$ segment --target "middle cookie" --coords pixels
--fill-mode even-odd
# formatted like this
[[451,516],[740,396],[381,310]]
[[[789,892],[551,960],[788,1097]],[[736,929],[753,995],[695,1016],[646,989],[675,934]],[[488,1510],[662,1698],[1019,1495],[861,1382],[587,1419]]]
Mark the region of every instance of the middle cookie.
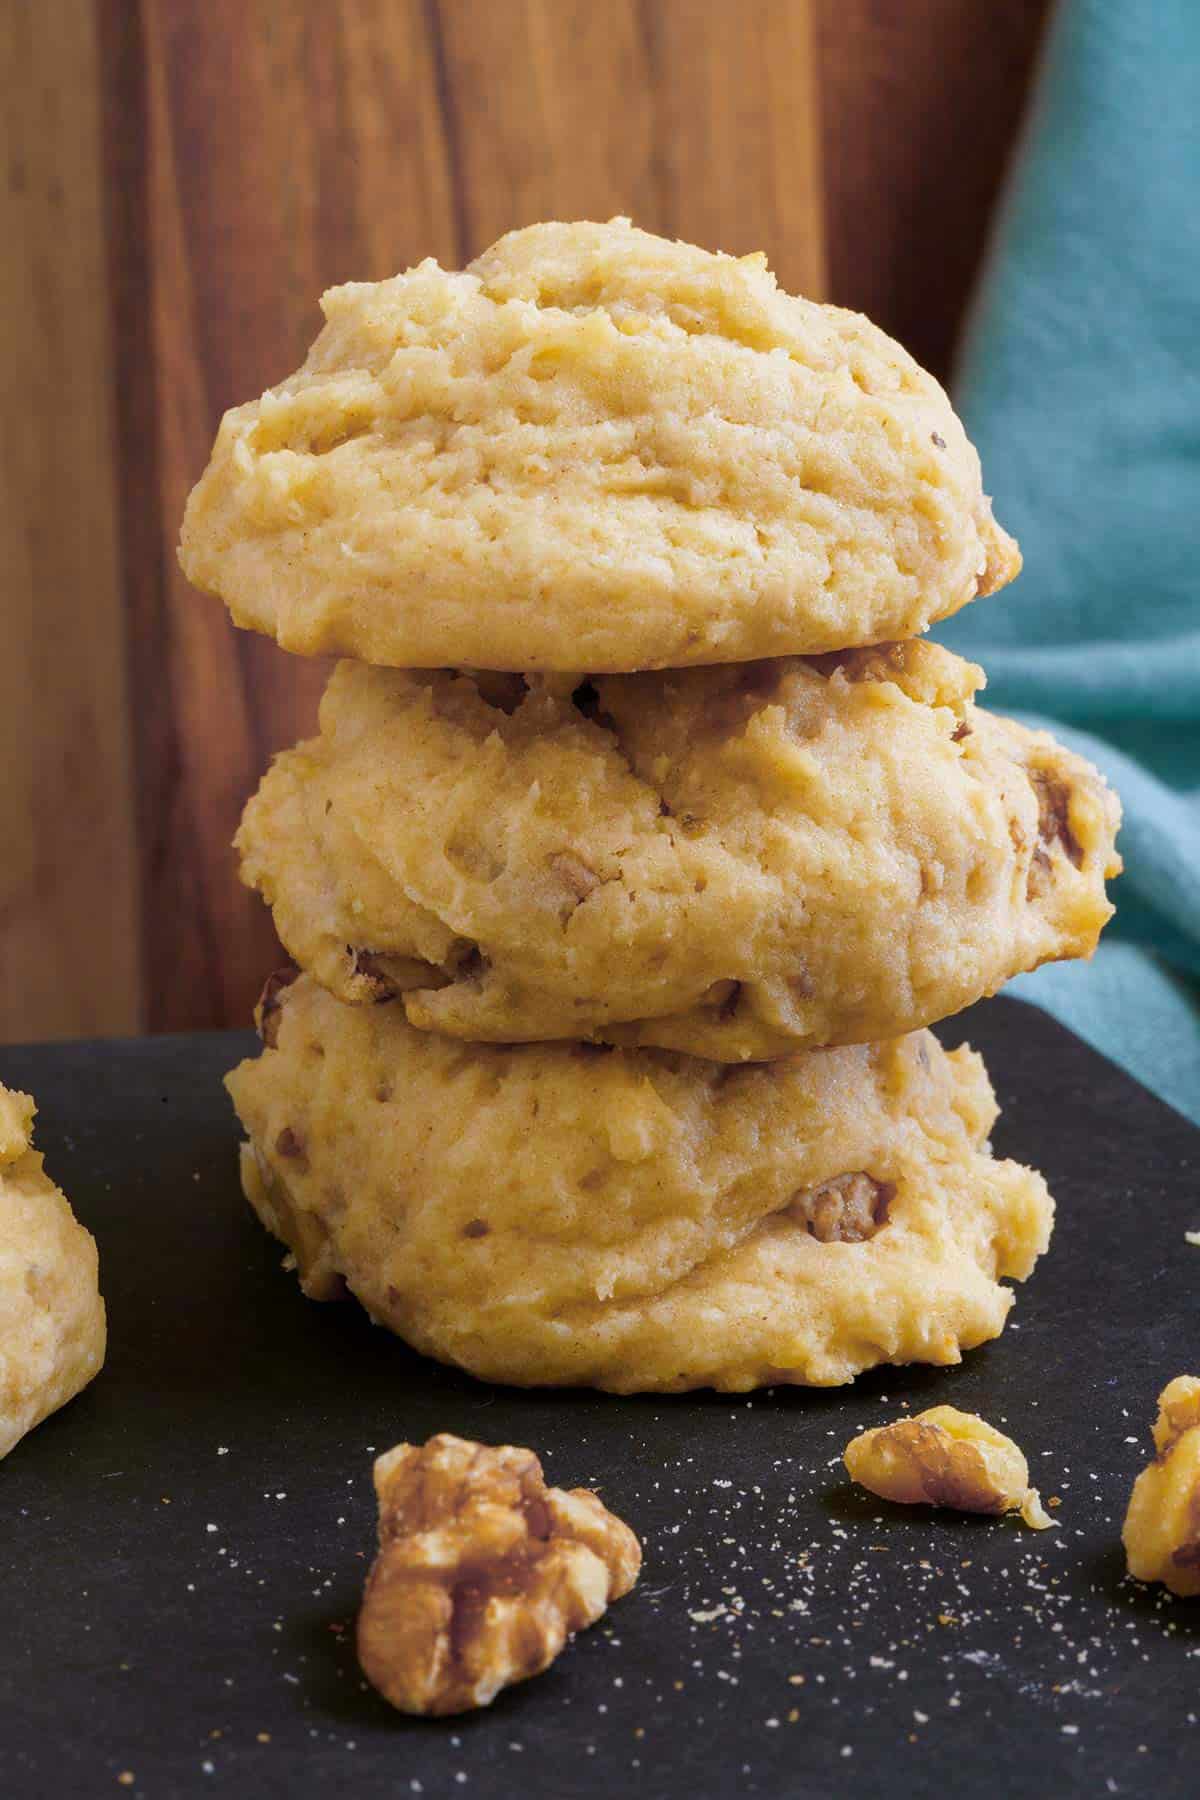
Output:
[[409,673],[344,662],[334,672],[322,703],[320,736],[278,757],[246,810],[237,840],[244,879],[263,893],[288,952],[341,999],[357,1004],[401,996],[409,1021],[419,1028],[495,1043],[577,1037],[673,1049],[724,1061],[762,1060],[802,1047],[894,1037],[952,1013],[1048,959],[1089,955],[1110,912],[1103,880],[1116,872],[1117,801],[1091,766],[1047,737],[974,707],[981,671],[932,643],[912,643],[825,656],[599,678]]

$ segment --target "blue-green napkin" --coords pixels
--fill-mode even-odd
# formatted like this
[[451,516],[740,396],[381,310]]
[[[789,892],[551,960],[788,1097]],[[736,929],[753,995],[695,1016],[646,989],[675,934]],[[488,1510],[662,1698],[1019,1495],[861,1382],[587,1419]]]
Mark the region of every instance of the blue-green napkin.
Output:
[[1193,0],[1064,0],[1052,26],[1028,126],[964,349],[956,399],[980,453],[999,519],[1020,538],[1026,568],[1016,585],[976,604],[937,631],[946,643],[983,663],[988,675],[987,705],[1042,723],[1100,765],[1123,799],[1125,873],[1111,889],[1118,911],[1092,963],[1054,965],[1015,982],[1011,991],[1046,1008],[1176,1106],[1200,1122],[1200,2]]

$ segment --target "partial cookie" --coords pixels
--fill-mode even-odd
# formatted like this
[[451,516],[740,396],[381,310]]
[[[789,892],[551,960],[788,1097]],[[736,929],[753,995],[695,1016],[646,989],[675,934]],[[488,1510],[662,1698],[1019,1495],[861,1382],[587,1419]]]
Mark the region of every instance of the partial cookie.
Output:
[[490,1380],[529,1384],[590,1384],[618,1391],[749,1388],[774,1382],[841,1383],[879,1362],[947,1364],[1002,1329],[1012,1298],[1001,1277],[1025,1278],[1048,1243],[1053,1207],[1041,1177],[986,1150],[997,1108],[980,1059],[964,1048],[948,1056],[926,1032],[887,1044],[843,1047],[738,1070],[664,1052],[597,1049],[581,1045],[470,1046],[412,1030],[397,1007],[349,1008],[304,976],[273,992],[259,1019],[269,1046],[227,1078],[250,1142],[243,1153],[243,1185],[264,1223],[289,1246],[308,1294],[331,1299],[348,1287],[374,1316],[424,1351]]
[[98,1258],[93,1238],[76,1220],[64,1195],[44,1173],[42,1155],[30,1148],[35,1104],[29,1096],[0,1087],[0,1458],[8,1454],[26,1433],[73,1397],[97,1374],[104,1360],[106,1340],[105,1308],[98,1290]]
[[909,636],[1010,580],[1020,566],[1016,545],[993,521],[976,455],[939,384],[864,317],[780,293],[762,255],[737,259],[648,235],[620,219],[604,224],[543,224],[506,236],[461,274],[428,261],[388,281],[342,285],[322,297],[326,324],[298,373],[223,419],[210,464],[188,502],[179,553],[189,580],[225,599],[235,620],[302,654],[336,653],[399,667],[622,671],[815,652]]
[[1113,845],[1119,807],[1095,770],[1049,738],[974,708],[980,670],[929,642],[808,659],[559,683],[498,676],[414,675],[343,662],[326,689],[319,737],[278,757],[246,811],[238,837],[244,879],[264,893],[287,951],[343,1000],[360,1003],[400,993],[412,1024],[472,1040],[503,1042],[586,1037],[671,1048],[725,1061],[768,1058],[804,1046],[894,1036],[950,1014],[1047,959],[1089,955],[1110,912],[1103,881],[1120,867]]
[[1180,1597],[1200,1596],[1200,1379],[1185,1374],[1171,1380],[1159,1395],[1157,1416],[1153,1429],[1155,1458],[1135,1479],[1122,1532],[1130,1575],[1142,1581],[1159,1581]]

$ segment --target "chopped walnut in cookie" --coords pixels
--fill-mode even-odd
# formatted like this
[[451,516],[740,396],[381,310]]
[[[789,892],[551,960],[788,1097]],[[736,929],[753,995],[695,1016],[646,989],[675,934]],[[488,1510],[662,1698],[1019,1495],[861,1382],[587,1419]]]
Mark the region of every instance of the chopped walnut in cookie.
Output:
[[581,858],[568,849],[551,856],[549,867],[556,879],[565,887],[577,904],[587,899],[602,883],[601,877]]
[[1030,768],[1029,779],[1038,803],[1038,825],[1039,837],[1046,846],[1059,845],[1073,866],[1079,869],[1083,861],[1083,849],[1072,832],[1070,821],[1071,790],[1066,782],[1039,768]]
[[386,957],[369,949],[347,946],[347,953],[350,963],[351,978],[359,978],[371,999],[381,1003],[396,997],[397,988],[388,971]]
[[1037,1490],[1030,1487],[1027,1461],[1015,1443],[978,1417],[949,1406],[937,1406],[913,1417],[862,1433],[845,1448],[844,1461],[852,1480],[885,1499],[902,1504],[930,1504],[997,1515],[1018,1509],[1025,1523],[1040,1530],[1054,1523],[1044,1511]]
[[894,1195],[893,1185],[878,1181],[863,1170],[839,1176],[794,1196],[787,1210],[821,1243],[859,1243],[869,1240],[887,1222],[889,1206]]
[[641,1549],[635,1534],[589,1490],[547,1488],[538,1457],[527,1448],[482,1445],[441,1433],[422,1446],[401,1444],[375,1461],[380,1547],[366,1584],[357,1635],[359,1661],[370,1682],[400,1711],[441,1716],[487,1705],[503,1687],[541,1672],[557,1657],[571,1634],[597,1621],[611,1600],[631,1591],[641,1568]]
[[1200,1378],[1179,1375],[1161,1391],[1153,1436],[1157,1457],[1141,1473],[1134,1484],[1122,1533],[1129,1573],[1141,1581],[1159,1581],[1180,1597],[1200,1596]]

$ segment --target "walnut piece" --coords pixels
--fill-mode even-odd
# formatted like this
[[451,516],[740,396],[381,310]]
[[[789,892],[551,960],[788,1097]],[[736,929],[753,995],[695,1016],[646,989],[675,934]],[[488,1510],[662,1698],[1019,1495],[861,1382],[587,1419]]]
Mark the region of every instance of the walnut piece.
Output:
[[549,866],[552,872],[578,903],[585,900],[602,885],[601,879],[589,865],[571,851],[563,851],[550,857]]
[[370,998],[377,1003],[383,1003],[394,998],[398,989],[388,970],[386,955],[361,947],[348,946],[351,978],[361,978]]
[[1044,770],[1034,768],[1029,770],[1029,778],[1038,803],[1038,824],[1039,836],[1045,845],[1059,844],[1074,867],[1081,868],[1083,860],[1083,850],[1070,827],[1070,790],[1066,783]]
[[784,670],[783,664],[775,659],[743,663],[730,670],[729,684],[722,690],[714,692],[705,713],[705,725],[715,737],[723,738],[742,734],[755,714],[774,701]]
[[390,1703],[407,1713],[445,1715],[487,1705],[503,1687],[541,1672],[558,1656],[569,1636],[599,1619],[609,1602],[632,1589],[641,1567],[641,1549],[635,1534],[589,1490],[547,1488],[538,1456],[526,1448],[484,1445],[439,1433],[422,1446],[402,1444],[379,1457],[373,1470],[379,1506],[379,1551],[367,1581],[357,1632],[358,1657],[368,1679]]
[[965,1511],[999,1514],[1018,1509],[1025,1523],[1040,1530],[1054,1523],[1043,1510],[1037,1490],[1030,1487],[1027,1461],[1015,1443],[976,1415],[941,1405],[908,1419],[862,1433],[846,1447],[843,1460],[852,1479],[880,1497],[903,1504],[929,1503]]
[[1158,1581],[1182,1597],[1200,1595],[1200,1378],[1179,1375],[1159,1394],[1158,1415],[1153,1430],[1157,1458],[1139,1474],[1133,1488],[1122,1533],[1129,1573],[1141,1581]]
[[284,993],[298,978],[301,971],[294,965],[287,965],[270,974],[263,988],[255,1012],[255,1022],[259,1037],[265,1047],[272,1048],[276,1046]]
[[743,984],[736,979],[727,978],[717,980],[704,990],[700,997],[700,1004],[714,1009],[718,1018],[724,1020],[732,1017],[736,1014],[741,998]]
[[789,1204],[789,1212],[821,1243],[859,1243],[869,1240],[886,1223],[894,1189],[891,1184],[882,1183],[862,1170],[836,1177],[815,1188],[798,1192]]

